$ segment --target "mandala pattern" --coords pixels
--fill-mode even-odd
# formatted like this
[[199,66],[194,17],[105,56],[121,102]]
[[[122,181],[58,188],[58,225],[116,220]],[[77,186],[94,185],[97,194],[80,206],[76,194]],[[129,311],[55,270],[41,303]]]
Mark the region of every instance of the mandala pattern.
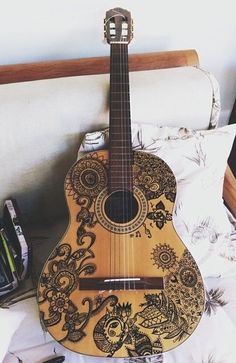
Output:
[[173,248],[166,244],[158,244],[160,245],[156,245],[152,253],[152,259],[154,260],[154,264],[159,268],[162,268],[163,272],[165,270],[169,270],[176,265],[176,254]]
[[79,196],[83,196],[96,197],[107,185],[107,172],[105,162],[97,157],[96,159],[94,153],[92,158],[89,157],[83,158],[72,167],[66,179],[66,189],[70,191],[75,197]]
[[194,287],[196,285],[197,281],[197,274],[193,268],[187,267],[185,267],[181,269],[179,275],[180,273],[180,278],[183,285],[189,287]]

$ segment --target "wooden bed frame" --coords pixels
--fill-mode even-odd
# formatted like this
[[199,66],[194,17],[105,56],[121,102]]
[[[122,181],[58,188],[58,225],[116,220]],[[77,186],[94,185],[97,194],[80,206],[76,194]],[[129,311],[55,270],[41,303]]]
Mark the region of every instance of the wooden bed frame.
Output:
[[[0,66],[0,84],[4,84],[37,80],[86,75],[100,74],[109,72],[109,59],[108,55],[103,57],[85,58],[69,60],[65,60],[41,62],[21,64],[6,65]],[[198,56],[196,51],[192,49],[188,50],[161,52],[134,54],[129,54],[129,71],[137,71],[178,67],[187,66],[199,66],[199,61]],[[236,179],[228,165],[226,170],[224,184],[224,191],[223,196],[226,203],[234,215],[236,215]]]

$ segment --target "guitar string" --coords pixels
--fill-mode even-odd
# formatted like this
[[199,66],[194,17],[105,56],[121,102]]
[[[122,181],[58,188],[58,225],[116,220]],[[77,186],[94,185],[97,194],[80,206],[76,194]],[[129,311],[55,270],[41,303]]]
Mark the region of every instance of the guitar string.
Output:
[[[113,62],[112,71],[112,79],[113,89],[116,93],[116,74],[115,76],[116,70],[116,50],[115,45],[112,45],[113,52],[112,59],[112,64]],[[113,250],[113,270],[112,279],[116,277],[116,264],[117,266],[116,259],[116,234],[113,230],[112,234],[113,244],[112,252]],[[117,122],[115,117],[112,121],[113,128],[112,129],[112,137],[113,145],[114,147],[114,142],[116,129],[113,125]],[[113,149],[112,156],[113,156],[113,160],[112,161],[115,166],[115,168],[113,168],[113,172],[116,172],[116,164],[114,159],[115,149]],[[115,179],[112,176],[111,181],[111,193],[114,193],[113,188],[112,181]],[[114,283],[111,282],[112,285],[114,290],[116,290],[116,279]],[[114,110],[114,103],[113,106],[113,117],[116,112]],[[112,98],[114,102],[114,94]],[[111,203],[111,207],[112,209],[112,205]]]
[[[123,214],[125,214],[125,163],[125,159],[124,155],[125,151],[125,137],[124,139],[125,133],[125,110],[123,89],[124,87],[124,61],[123,57],[124,57],[122,46],[122,43],[119,44],[120,62],[120,89],[121,97],[120,95],[121,119],[121,131],[122,139],[121,143],[122,147],[121,146],[122,166],[122,208]],[[124,263],[125,259],[126,251],[125,249],[123,233],[120,233],[120,238],[121,242],[120,244],[119,251],[121,251],[121,246],[122,244],[123,258],[122,258],[124,265],[124,277],[126,277],[126,273],[125,269],[126,263]],[[124,283],[124,290],[126,286],[125,280]],[[125,215],[122,217],[125,218]],[[122,36],[122,32],[121,30],[121,34]]]
[[[120,50],[118,53],[119,48],[115,45],[114,46],[115,54],[114,81],[117,88],[116,89],[116,93],[118,89],[118,97],[120,97],[120,86],[118,80],[119,82],[120,77],[118,77],[118,73],[120,72]],[[118,255],[119,252],[120,236],[118,232],[118,237],[116,233],[115,236],[115,242],[114,257],[118,262],[119,257]],[[117,133],[117,122],[121,123],[119,118],[116,118],[115,121],[116,125],[115,130],[116,135]],[[118,183],[116,179],[115,180],[115,186],[114,191],[116,194],[117,190],[117,187]],[[117,159],[115,159],[115,166],[116,164],[115,170],[116,178],[117,176]],[[116,269],[114,274],[115,278],[119,277],[119,272],[117,275],[117,269]],[[121,110],[118,110],[119,112],[119,116],[121,119]],[[115,279],[115,281],[115,289],[116,291],[116,286],[117,284]],[[115,110],[115,115],[117,111],[116,107]],[[118,246],[118,254],[117,252],[117,244]],[[118,263],[118,269],[119,267],[119,261]],[[115,155],[116,157],[116,153],[114,153]]]
[[[130,97],[130,89],[129,74],[128,51],[128,47],[127,45],[126,58],[127,67],[126,78],[126,88],[127,96],[128,104],[127,102],[128,107],[127,114],[128,112],[128,117],[127,117],[129,124],[129,142],[128,146],[129,154],[129,184],[131,191],[131,202],[129,206],[130,206],[130,214],[133,219],[133,207],[132,198],[135,198],[134,194],[134,190],[133,169],[133,159],[132,140],[131,119]],[[135,279],[134,249],[134,238],[133,234],[130,236],[131,240],[129,246],[131,245],[131,252],[132,268],[133,288],[135,291],[136,283],[134,277]]]
[[[128,55],[128,45],[124,44],[123,46],[124,50],[124,55],[125,61],[124,59],[125,69],[125,90],[126,98],[125,102],[126,112],[126,117],[127,127],[126,129],[128,138],[128,142],[126,142],[126,152],[128,161],[127,164],[127,180],[126,185],[128,186],[129,198],[127,205],[127,210],[128,216],[133,217],[133,205],[132,201],[133,195],[133,191],[132,168],[132,141],[131,136],[132,138],[131,127],[131,112],[130,108],[129,89],[129,78]],[[133,288],[135,289],[134,270],[134,250],[133,241],[134,243],[133,235],[126,234],[126,243],[128,250],[128,255],[129,265],[131,264],[131,268],[129,267],[129,276],[134,278],[130,280],[129,288],[131,287],[131,283],[133,284]]]
[[[110,46],[110,69],[111,67],[110,74],[110,96],[109,94],[110,101],[109,120],[109,138],[111,142],[112,137],[111,132],[111,125],[112,113],[111,109],[112,91],[112,72],[111,74],[112,68],[112,56],[113,58],[112,46]],[[112,288],[112,281],[111,283],[112,273],[112,233],[113,232],[109,231],[110,243],[110,286],[110,292]],[[108,177],[109,175],[108,184],[108,195],[110,194],[111,184],[111,157],[110,146],[108,155],[109,159],[109,172]],[[111,215],[111,205],[109,205],[109,215]]]
[[[120,68],[121,72],[120,77],[121,103],[120,101],[121,107],[121,117],[122,133],[123,137],[122,142],[122,187],[122,208],[124,221],[126,222],[128,218],[127,212],[126,207],[127,209],[127,190],[126,190],[128,178],[127,173],[127,143],[126,139],[127,135],[127,107],[126,100],[127,102],[126,87],[126,65],[125,63],[126,59],[125,48],[125,44],[121,42],[119,45],[120,51],[120,62],[121,66]],[[128,287],[130,290],[129,272],[130,266],[129,268],[129,247],[126,240],[126,233],[120,233],[120,236],[122,247],[122,262],[124,266],[124,272],[123,274],[124,278],[128,278]],[[124,290],[126,290],[126,280],[123,281]],[[121,28],[121,38],[123,33]],[[128,249],[128,253],[127,254],[126,249]],[[119,40],[122,41],[122,38]]]
[[[129,108],[129,102],[128,96],[129,98],[128,89],[128,58],[127,60],[128,54],[128,46],[127,44],[123,44],[124,52],[123,50],[124,56],[124,65],[125,69],[124,76],[124,85],[125,101],[126,115],[125,119],[126,125],[126,131],[127,139],[125,139],[125,144],[126,152],[125,152],[127,160],[126,164],[126,184],[128,191],[127,189],[126,200],[126,208],[127,212],[126,217],[128,217],[133,214],[131,213],[130,215],[130,209],[132,209],[132,203],[130,203],[130,129]],[[126,247],[128,250],[127,256],[128,255],[129,269],[129,273],[128,275],[130,280],[131,274],[131,270],[130,265],[131,261],[130,256],[130,246],[129,233],[125,233],[125,243]],[[129,291],[131,287],[131,282],[129,279]],[[126,218],[127,221],[130,218]]]
[[[134,193],[133,172],[133,161],[132,140],[131,119],[130,98],[130,90],[129,73],[128,52],[128,45],[126,48],[126,78],[125,82],[127,97],[127,106],[128,104],[127,115],[128,124],[129,140],[128,146],[129,156],[128,179],[131,195],[131,202],[128,206],[129,209],[130,207],[130,214],[133,219],[133,205],[132,198],[134,198]],[[135,289],[136,282],[135,281],[134,276],[135,278],[134,263],[134,238],[132,233],[130,244],[129,242],[128,246],[129,248],[131,244],[131,253],[132,267],[133,289]]]
[[[113,63],[113,70],[112,68],[113,74],[113,87],[116,91],[116,74],[115,76],[116,70],[116,57],[117,57],[116,53],[116,49],[115,45],[112,46],[113,50],[113,55],[112,59]],[[116,277],[117,264],[116,253],[116,249],[117,245],[116,240],[116,235],[114,231],[113,233],[113,253],[114,269],[113,276]],[[115,166],[115,170],[113,167],[113,172],[115,172],[116,168],[116,163],[114,159],[114,156],[115,152],[113,148],[113,162]],[[116,290],[116,281],[115,279],[114,286],[114,290]],[[115,133],[116,128],[113,127],[112,132]],[[117,122],[115,117],[114,117],[113,124]],[[111,187],[111,191],[113,194],[113,184]],[[113,133],[113,140],[114,142],[115,137]],[[112,106],[114,110],[114,103],[113,102]],[[114,180],[114,177],[113,176],[112,181]],[[115,145],[113,142],[113,147]],[[113,96],[113,100],[114,102],[114,97]],[[114,111],[113,111],[114,113],[116,112]]]
[[[126,192],[127,182],[127,151],[126,147],[127,147],[126,143],[127,131],[127,120],[126,99],[126,89],[125,91],[126,84],[125,86],[126,78],[125,80],[126,74],[125,53],[125,45],[121,43],[122,53],[122,62],[123,66],[122,79],[122,89],[123,95],[122,99],[123,103],[123,111],[124,109],[122,121],[124,126],[123,129],[124,130],[123,135],[124,136],[123,143],[123,153],[125,161],[124,162],[124,185],[123,189],[124,191],[123,195],[124,203],[123,207],[125,222],[127,219],[127,209],[126,211],[127,205],[127,190]],[[125,277],[129,278],[129,252],[128,247],[129,247],[126,240],[126,234],[122,234],[123,240],[123,246],[125,257],[126,259],[127,257],[127,268],[128,272],[125,271]],[[129,283],[128,281],[128,288],[130,288]],[[128,250],[127,254],[126,250]]]
[[[127,102],[126,104],[127,98],[127,69],[126,58],[127,48],[126,44],[122,44],[123,52],[123,65],[124,69],[123,74],[123,88],[125,97],[124,98],[124,108],[125,110],[124,114],[125,116],[123,121],[125,124],[125,131],[127,131],[123,134],[125,135],[124,141],[125,157],[126,158],[125,165],[125,176],[124,174],[125,184],[126,188],[128,189],[129,175],[128,177],[129,170],[128,172],[129,165],[127,149],[127,139],[129,139],[128,128],[128,117]],[[128,233],[124,234],[124,245],[125,251],[127,250],[126,256],[127,258],[128,274],[127,272],[128,282],[128,288],[130,291],[130,255],[129,246],[130,248],[128,241],[127,234]],[[128,216],[129,211],[128,208],[129,208],[128,197],[128,191],[127,189],[124,194],[126,199],[124,208],[125,218],[126,221]]]
[[[112,269],[110,286],[110,290],[116,290],[116,284],[117,286],[116,280],[114,281],[112,280],[116,277],[117,263],[116,259],[117,247],[117,242],[116,244],[117,237],[115,232],[114,231],[110,231],[112,243],[111,245],[112,265]],[[112,51],[111,64],[112,71],[111,78],[111,83],[112,91],[116,93],[116,66],[117,68],[116,61],[116,57],[117,57],[115,44],[111,45],[111,53]],[[114,104],[111,103],[112,111],[111,115],[111,119],[113,127],[112,128],[110,124],[110,132],[112,140],[113,145],[114,147],[114,141],[116,137],[115,135],[116,133],[116,124],[115,126],[113,125],[117,122],[115,116],[113,119],[113,117],[116,112],[115,110],[114,112]],[[115,154],[115,150],[113,147],[113,150],[111,154],[112,156],[112,162],[111,164],[115,166],[115,168],[111,169],[111,173],[116,173],[116,167],[116,163],[114,159]],[[113,174],[110,180],[110,194],[114,193],[113,188],[113,183],[114,177]],[[110,216],[111,218],[113,212],[112,209],[112,203],[110,203]],[[114,100],[114,93],[111,98],[111,101],[115,101]]]

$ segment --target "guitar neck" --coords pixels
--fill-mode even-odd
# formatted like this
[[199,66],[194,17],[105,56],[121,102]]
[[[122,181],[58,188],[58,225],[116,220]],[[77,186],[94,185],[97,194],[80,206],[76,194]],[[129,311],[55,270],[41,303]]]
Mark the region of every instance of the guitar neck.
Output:
[[128,57],[128,44],[117,43],[111,44],[110,77],[110,116],[109,123],[110,129],[109,160],[109,185],[110,193],[119,190],[127,190],[132,191],[132,167],[133,161],[132,144],[131,129],[130,106],[129,80]]

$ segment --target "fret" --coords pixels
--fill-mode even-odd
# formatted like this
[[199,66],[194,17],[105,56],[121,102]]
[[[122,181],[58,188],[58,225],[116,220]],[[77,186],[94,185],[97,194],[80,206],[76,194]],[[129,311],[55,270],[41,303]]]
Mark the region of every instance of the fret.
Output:
[[[112,126],[110,131],[114,128],[119,128],[120,130],[120,126],[123,126],[120,124],[115,124],[115,122]],[[128,133],[127,131],[128,136],[130,134],[131,136],[131,133]],[[125,124],[125,126],[126,126],[126,125]]]
[[113,92],[110,98],[110,102],[112,103],[114,102],[119,103],[123,103],[121,102],[129,104],[130,102],[128,98],[129,98],[128,95],[129,97],[128,93],[124,93],[119,91],[120,92],[116,91],[118,92]]
[[128,182],[129,185],[130,184],[132,184],[132,180],[118,180],[120,181],[116,180],[112,180],[111,184],[112,186],[116,186],[121,185],[122,187],[126,187]]
[[[113,128],[117,128],[120,129],[123,125],[123,127],[127,127],[127,125],[125,122],[124,124],[120,123],[113,123],[112,127],[110,128],[110,132],[112,132]],[[131,134],[128,130],[127,135],[131,135]],[[122,120],[119,121],[124,121],[126,120],[123,120],[123,117]],[[115,132],[117,131],[115,130],[114,130]]]
[[111,84],[116,85],[129,85],[129,82],[123,82],[121,79],[121,82],[114,82]]
[[[129,148],[131,144],[131,139],[126,139],[122,140],[124,139],[117,140],[115,136],[114,138],[114,135],[110,134],[110,136],[112,139],[112,145],[110,146],[118,146],[129,149]],[[110,149],[112,150],[113,148],[111,147]]]
[[[125,137],[117,139],[116,139],[117,135],[120,135],[120,131],[124,131],[125,130],[125,127],[122,127],[122,125],[118,125],[115,127],[119,130],[117,132],[114,128],[114,126],[112,126],[112,129],[111,127],[109,134],[110,132],[110,137],[113,137],[114,145],[119,144],[117,145],[122,145],[122,141],[126,142],[129,141],[131,142],[131,134],[129,133],[126,134]],[[115,140],[118,141],[119,141],[119,143],[115,143]],[[120,129],[124,129],[124,130],[120,130]]]
[[[129,131],[129,128],[125,119],[123,118],[125,117],[120,117],[122,118],[112,118],[112,121],[115,119],[119,121],[119,122],[116,123],[112,122],[114,123],[114,127],[113,124],[110,128],[110,132],[115,134],[117,135],[121,135],[121,138],[122,140],[122,136],[124,136],[124,140],[125,140],[127,136],[129,138],[131,135],[131,131]],[[125,130],[125,135],[124,135],[121,134],[120,130]],[[117,128],[113,130],[113,127],[115,128]],[[118,128],[118,130],[116,129]]]
[[[110,109],[111,110],[109,111],[114,113],[121,110],[122,108],[122,104],[121,107],[118,111],[117,108],[115,111],[113,104]],[[127,108],[126,106],[126,111],[129,112],[130,112],[130,110],[129,105]]]
[[112,116],[119,117],[117,116],[124,118],[127,123],[130,122],[130,115],[131,111],[129,107],[130,106],[128,106],[124,104],[122,109],[122,105],[119,109],[116,108],[115,110],[115,105],[111,105],[110,110],[110,115]]
[[[119,178],[117,177],[122,178],[133,177],[133,173],[132,172],[128,172],[126,169],[128,168],[123,168],[122,170],[121,166],[119,170],[117,166],[116,170],[114,170],[112,174],[113,178],[114,179]],[[122,173],[119,171],[123,171],[123,173]],[[118,173],[119,172],[119,175],[117,175]]]
[[125,170],[120,168],[119,173],[120,176],[114,174],[114,173],[118,173],[118,170],[114,171],[111,175],[112,177],[113,178],[109,179],[114,181],[120,178],[123,180],[133,179],[133,173],[129,173]]
[[[125,148],[121,148],[123,149],[123,152],[117,151],[118,152],[113,152],[113,149],[110,150],[110,154],[113,161],[120,161],[122,159],[123,162],[126,161],[125,158],[125,156],[128,156],[129,158],[129,160],[133,160],[133,156],[130,156],[129,149],[128,147],[125,151]],[[115,160],[115,157],[118,157],[118,159],[116,158]]]
[[[110,93],[115,94],[121,94],[121,92],[122,91],[118,91],[110,90]],[[130,92],[128,90],[124,92],[124,94],[125,92],[128,96]],[[122,93],[123,95],[123,91]]]
[[[120,62],[117,62],[117,58],[118,59],[122,56],[121,52],[114,52],[114,49],[112,52],[112,55],[114,55],[113,59],[111,59],[111,60],[112,65],[113,63],[118,65],[119,66],[120,66]],[[124,59],[124,63],[123,64],[127,65],[128,63],[127,57],[125,60],[124,58],[126,57],[121,57]]]
[[126,110],[124,108],[123,109],[121,104],[120,108],[116,108],[112,107],[112,111],[117,112],[115,111],[120,111],[124,112],[124,111],[128,111],[128,109]]
[[122,189],[128,189],[127,186],[127,184],[131,187],[132,185],[131,181],[127,183],[127,182],[126,180],[125,182],[121,183],[123,182],[115,183],[114,182],[110,183],[111,188],[112,187],[117,187],[115,188],[120,187]]
[[[109,167],[113,169],[114,166],[114,173],[118,173],[121,169],[122,170],[121,166],[119,165],[115,165],[113,164]],[[131,170],[129,174],[128,172],[127,175],[132,175],[132,174]],[[125,168],[124,166],[123,171]],[[124,177],[124,175],[121,176]],[[130,166],[129,164],[128,166]]]
[[122,127],[122,123],[120,126],[120,130],[117,132],[111,128],[110,131],[110,136],[113,136],[113,140],[115,137],[115,140],[120,142],[123,141],[128,141],[130,140],[131,142],[131,133],[127,133],[127,134],[123,136],[122,134],[121,136],[121,131],[123,131],[127,128],[126,127]]
[[[126,154],[129,155],[130,155],[130,147],[129,147],[130,145],[119,144],[118,147],[119,145],[121,149],[123,149],[124,153],[126,150]],[[115,154],[119,154],[120,156],[120,152],[112,152],[113,156]],[[113,144],[111,149],[110,147],[110,151],[113,151]]]
[[[111,138],[112,140],[111,139],[112,143],[114,143],[118,142],[122,145],[125,145],[121,143],[123,142],[126,143],[127,147],[127,149],[130,153],[130,150],[129,150],[131,147],[131,140],[129,139],[124,140],[122,139],[118,139],[118,140],[115,138]],[[112,145],[110,145],[110,150],[112,150]],[[129,145],[127,144],[129,141]]]
[[114,72],[112,73],[112,77],[115,76],[123,76],[123,74],[120,70],[120,72]]
[[[121,103],[121,101],[119,100],[111,100],[111,103]],[[131,102],[128,100],[122,100],[122,103],[126,103],[128,104]]]
[[122,109],[122,105],[125,107],[126,107],[126,111],[130,111],[129,105],[126,104],[121,104],[119,109],[115,108],[115,105],[117,108],[117,104],[112,104],[110,110],[110,112],[114,112],[115,114],[115,111],[120,111]]
[[129,148],[126,148],[126,151],[125,148],[123,148],[123,152],[118,151],[114,152],[113,153],[113,149],[110,149],[110,155],[112,156],[112,160],[116,161],[120,161],[122,158],[122,161],[126,161],[126,159],[132,160],[133,159],[133,155],[130,155]]
[[124,110],[124,108],[122,111],[122,109],[118,111],[117,110],[113,110],[113,108],[111,108],[110,111],[110,120],[111,122],[113,118],[115,118],[121,121],[123,120],[126,124],[127,125],[130,121],[130,110],[128,109]]
[[[114,158],[113,154],[112,156],[111,154],[109,160],[113,162],[111,163],[110,167],[116,166],[114,167],[119,167],[123,166],[125,168],[129,167],[130,163],[133,163],[133,158],[127,159],[122,159],[121,155],[119,158]],[[118,163],[119,161],[119,165]]]
[[124,161],[128,161],[129,162],[133,160],[132,158],[126,158],[120,155],[119,154],[119,158],[114,158],[114,154],[111,159],[110,157],[111,160],[112,158],[112,161],[122,161],[120,160]]
[[131,180],[122,180],[115,182],[116,181],[111,181],[110,184],[111,187],[119,187],[119,185],[122,189],[126,189],[128,184],[128,186],[132,186],[132,182],[134,181]]
[[117,109],[118,108],[114,108],[118,106],[120,107],[118,109],[122,108],[122,106],[124,106],[128,109],[126,110],[129,110],[129,102],[126,100],[124,100],[120,99],[122,100],[117,100],[114,102],[111,101],[111,106],[113,111]]
[[[118,165],[117,168],[112,171],[112,175],[113,179],[117,179],[115,178],[118,177],[117,173],[118,174],[119,171],[119,178],[120,177],[124,178],[129,177],[133,177],[133,173],[128,171],[131,169],[123,168],[123,170],[120,166],[118,170]],[[121,172],[122,170],[122,174]],[[117,174],[115,174],[116,172]]]
[[119,159],[115,158],[115,160],[112,155],[110,155],[109,160],[110,164],[110,168],[114,167],[116,168],[120,168],[118,167],[125,169],[129,168],[130,165],[133,164],[133,158],[131,159],[122,160],[122,158],[117,158]]
[[123,162],[131,161],[133,159],[131,155],[130,157],[128,153],[123,154],[123,155],[119,153],[118,153],[113,154],[112,152],[111,156],[112,154],[112,160],[115,161],[119,161],[119,163],[122,159]]
[[[126,168],[127,166],[130,162],[133,162],[133,158],[126,159],[123,157],[122,159],[122,155],[116,154],[117,155],[111,154],[110,156],[110,160],[112,160],[113,164],[111,165],[116,165],[117,167],[117,162],[119,162],[118,167],[119,165],[120,167],[121,161]],[[118,155],[118,156],[120,157],[116,158],[114,157]]]
[[113,183],[118,182],[116,183],[126,180],[124,181],[128,180],[131,181],[129,180],[133,180],[133,175],[129,174],[129,176],[127,173],[126,175],[118,177],[117,175],[115,178],[113,174],[113,177],[112,182],[115,182]]
[[123,108],[121,104],[119,108],[117,108],[117,105],[112,105],[110,111],[113,112],[118,112],[125,113],[126,111],[126,115],[130,110],[129,111],[129,106],[128,106],[124,104],[123,103]]
[[119,120],[121,120],[119,121],[124,120],[124,116],[122,115],[118,116],[114,116],[110,117],[113,119],[111,120],[115,119]]
[[112,147],[112,151],[114,149],[124,149],[124,147],[122,146],[117,146],[113,145]]

